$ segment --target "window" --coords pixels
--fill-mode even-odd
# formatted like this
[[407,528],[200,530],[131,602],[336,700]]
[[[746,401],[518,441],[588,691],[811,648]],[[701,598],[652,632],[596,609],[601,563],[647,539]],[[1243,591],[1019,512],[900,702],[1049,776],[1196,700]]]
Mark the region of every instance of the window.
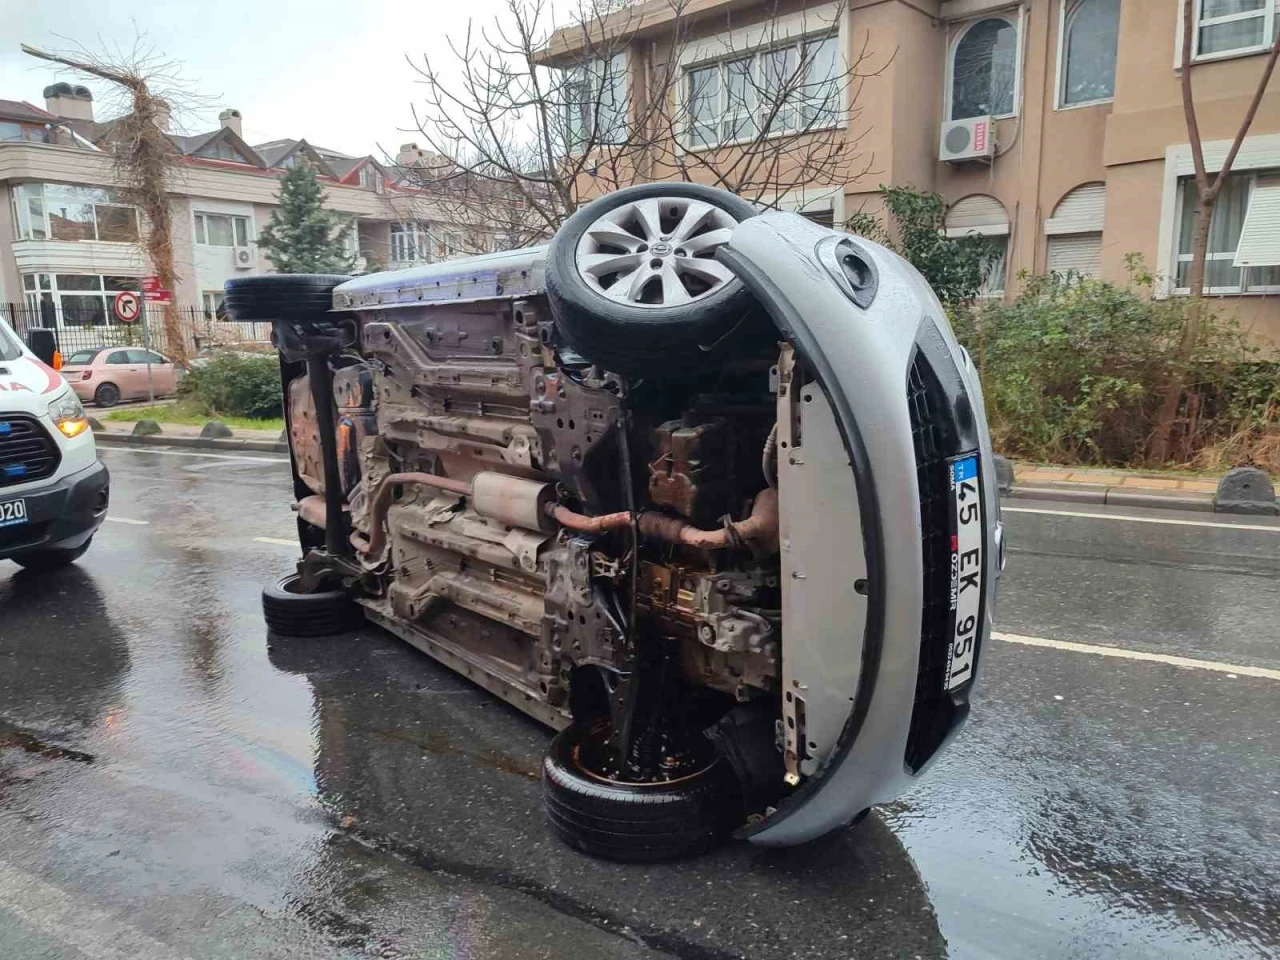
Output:
[[1113,99],[1114,90],[1120,6],[1120,0],[1064,0],[1065,6],[1060,54],[1060,106],[1069,106]]
[[1064,196],[1054,209],[1053,216],[1045,221],[1044,228],[1047,239],[1047,271],[1063,274],[1073,272],[1088,276],[1099,276],[1101,267],[1102,235],[1105,220],[1106,184],[1094,183],[1077,187]]
[[101,351],[98,349],[89,349],[87,350],[79,350],[71,354],[64,362],[68,365],[90,365]]
[[367,164],[359,170],[359,186],[366,188],[372,188],[376,189],[378,177],[376,168],[371,164]]
[[115,299],[118,293],[127,290],[137,292],[140,288],[139,280],[133,277],[69,274],[25,274],[22,279],[27,306],[33,310],[39,310],[46,326],[73,327],[112,325],[116,323],[113,311]]
[[24,139],[24,128],[19,124],[15,122],[5,121],[0,121],[0,141],[11,141]]
[[218,320],[225,319],[224,300],[224,292],[220,290],[207,290],[202,292],[202,301],[204,317],[208,320]]
[[568,70],[565,78],[566,142],[570,152],[599,144],[616,144],[625,140],[627,121],[627,59],[625,53],[618,53],[607,59],[599,58]]
[[842,119],[844,86],[839,80],[843,72],[837,35],[827,35],[698,66],[687,70],[685,95],[687,143],[693,149],[753,139],[764,129],[770,135],[832,127]]
[[986,195],[972,195],[961,200],[950,206],[945,219],[945,234],[953,238],[985,238],[989,256],[984,284],[978,293],[981,297],[997,299],[1004,297],[1009,229],[1009,218],[1004,206],[997,198]]
[[203,158],[246,163],[247,159],[229,143],[224,140],[217,140],[202,147],[196,151],[194,155]]
[[1014,23],[1002,18],[988,18],[972,23],[961,35],[953,50],[950,67],[950,118],[956,120],[984,116],[1006,117],[1014,115],[1018,73],[1018,30]]
[[249,246],[249,222],[247,217],[243,216],[203,213],[195,213],[194,235],[196,244],[222,247]]
[[111,364],[128,364],[132,362],[129,357],[129,351],[125,350],[119,350],[111,353],[107,356],[106,363]]
[[139,239],[138,219],[135,208],[120,203],[110,191],[94,188],[49,184],[20,184],[13,193],[19,239],[48,239],[64,241],[96,241],[126,243],[137,243]]
[[[1244,171],[1230,175],[1219,193],[1211,219],[1205,270],[1205,292],[1211,294],[1280,293],[1280,266],[1237,266],[1236,262],[1246,218],[1260,181],[1266,191],[1272,179],[1280,175],[1280,170],[1265,171]],[[1188,293],[1187,276],[1191,261],[1197,196],[1194,178],[1184,178],[1179,185],[1180,218],[1175,292]]]
[[423,224],[410,222],[394,223],[391,228],[391,260],[393,264],[404,265],[429,261],[428,232]]
[[[1265,51],[1273,38],[1275,9],[1274,0],[1195,0],[1197,28],[1192,41],[1193,59],[1224,57]],[[1177,56],[1181,54],[1180,36]]]

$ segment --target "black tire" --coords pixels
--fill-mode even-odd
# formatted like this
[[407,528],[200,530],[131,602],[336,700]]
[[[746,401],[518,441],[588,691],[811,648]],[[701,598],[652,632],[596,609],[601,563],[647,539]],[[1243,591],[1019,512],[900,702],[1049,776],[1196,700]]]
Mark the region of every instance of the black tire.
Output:
[[557,329],[585,358],[618,372],[644,375],[670,371],[673,366],[692,366],[709,349],[740,328],[755,328],[763,315],[751,293],[736,279],[692,303],[667,307],[634,306],[613,300],[589,285],[579,274],[576,258],[578,244],[590,226],[605,213],[637,200],[666,197],[696,199],[715,205],[740,222],[760,213],[753,205],[726,191],[689,183],[651,183],[627,188],[597,199],[580,210],[559,229],[549,245],[545,283]]
[[229,318],[236,321],[269,321],[313,316],[332,310],[332,290],[351,277],[340,275],[304,274],[268,274],[233,278],[224,284],[224,304]]
[[728,763],[718,757],[703,769],[678,781],[642,785],[607,781],[586,771],[577,760],[578,748],[586,737],[602,735],[598,727],[574,724],[553,738],[543,763],[543,797],[551,829],[566,843],[591,855],[619,861],[658,861],[688,856],[705,851],[723,841],[742,820],[741,795]]
[[94,395],[94,401],[97,406],[107,408],[114,406],[120,401],[120,392],[117,386],[111,383],[103,383],[96,388]]
[[262,599],[264,618],[270,631],[280,637],[313,637],[334,635],[356,629],[363,621],[363,611],[343,589],[326,589],[310,593],[296,592],[299,582],[298,574],[293,574],[263,588]]
[[78,547],[68,549],[54,548],[32,550],[12,557],[15,563],[34,573],[50,572],[69,565],[77,560],[86,553],[92,542],[92,536]]

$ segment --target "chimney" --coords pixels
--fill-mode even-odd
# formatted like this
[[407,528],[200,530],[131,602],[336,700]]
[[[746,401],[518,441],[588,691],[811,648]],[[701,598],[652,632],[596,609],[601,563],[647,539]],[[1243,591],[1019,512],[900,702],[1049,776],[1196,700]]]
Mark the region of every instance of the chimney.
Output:
[[238,136],[243,137],[242,126],[242,115],[237,109],[229,108],[221,111],[218,118],[221,127],[230,129]]
[[63,119],[93,121],[93,95],[87,87],[79,85],[74,86],[65,82],[60,82],[44,88],[43,93],[47,111]]
[[157,127],[163,132],[168,133],[170,129],[171,119],[171,106],[164,100],[156,99],[154,121]]
[[400,166],[409,167],[420,166],[424,158],[423,152],[416,143],[407,143],[400,146],[399,151],[396,157],[396,164]]

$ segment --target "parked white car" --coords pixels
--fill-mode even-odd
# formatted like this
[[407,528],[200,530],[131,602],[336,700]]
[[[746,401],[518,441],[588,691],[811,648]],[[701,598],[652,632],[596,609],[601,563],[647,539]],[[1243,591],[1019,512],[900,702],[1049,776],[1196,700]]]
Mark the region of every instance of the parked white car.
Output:
[[83,406],[65,379],[25,348],[9,326],[0,319],[0,559],[10,559],[29,569],[50,570],[72,562],[84,554],[106,515],[109,499],[109,474],[97,457],[95,444]]

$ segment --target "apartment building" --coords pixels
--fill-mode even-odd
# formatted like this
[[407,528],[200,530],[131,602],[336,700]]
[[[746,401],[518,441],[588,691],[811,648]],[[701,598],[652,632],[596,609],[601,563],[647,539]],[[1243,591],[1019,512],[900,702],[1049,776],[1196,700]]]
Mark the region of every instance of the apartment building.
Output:
[[[843,2],[720,0],[647,0],[611,14],[601,31],[566,29],[551,38],[547,61],[563,66],[607,46],[610,59],[625,56],[625,102],[632,118],[646,114],[646,86],[674,66],[680,81],[663,90],[673,113],[685,117],[676,151],[731,150],[744,125],[755,135],[765,101],[741,93],[791,64],[807,62],[812,88],[857,60],[866,74],[834,108],[824,103],[821,126],[842,131],[848,146],[842,173],[793,189],[779,203],[837,224],[858,209],[874,209],[880,184],[911,185],[940,192],[950,204],[946,230],[953,235],[981,234],[1005,251],[988,280],[989,296],[1013,296],[1019,273],[1073,270],[1119,282],[1127,278],[1126,256],[1137,253],[1159,278],[1156,296],[1183,296],[1194,207],[1193,167],[1180,94],[1181,0],[850,0]],[[1211,232],[1208,272],[1209,293],[1260,337],[1280,343],[1280,86],[1279,79],[1265,95],[1218,204]],[[1197,26],[1192,41],[1192,66],[1202,140],[1209,169],[1219,169],[1260,78],[1277,25],[1276,0],[1194,0]],[[776,112],[775,117],[804,117],[804,100]]]
[[[371,156],[353,157],[300,140],[284,139],[252,146],[243,139],[241,113],[224,109],[217,129],[193,136],[167,133],[176,154],[171,183],[174,250],[178,279],[174,302],[214,315],[221,304],[223,283],[234,275],[272,270],[256,241],[275,207],[279,176],[303,158],[317,170],[330,208],[350,220],[349,252],[357,257],[357,269],[393,269],[485,248],[493,239],[445,222],[409,175],[417,158],[412,150],[389,166]],[[152,272],[141,242],[145,225],[116,189],[110,142],[112,123],[95,121],[92,94],[86,87],[61,83],[45,88],[45,106],[0,99],[0,304],[14,304],[62,327],[107,329],[114,325],[113,302],[119,292],[138,288],[139,278]]]

